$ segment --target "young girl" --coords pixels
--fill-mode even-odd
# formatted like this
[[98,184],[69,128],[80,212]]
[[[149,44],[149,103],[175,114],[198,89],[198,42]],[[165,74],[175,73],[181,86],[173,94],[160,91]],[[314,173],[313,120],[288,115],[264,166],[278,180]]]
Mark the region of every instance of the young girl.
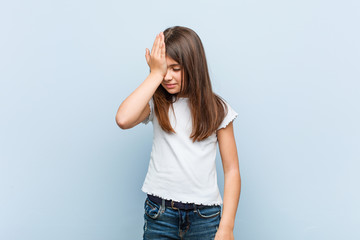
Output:
[[[147,174],[142,189],[147,195],[144,205],[144,229],[143,239],[176,239],[227,240],[234,239],[233,232],[235,217],[239,200],[241,183],[237,152],[232,123],[238,114],[232,109],[228,103],[213,92],[208,71],[207,63],[202,43],[198,35],[191,29],[179,26],[175,26],[167,29],[157,35],[150,52],[146,47],[146,61],[150,68],[150,73],[143,83],[122,102],[116,115],[116,121],[120,128],[129,129],[141,123],[146,124],[151,121],[154,129],[152,150]],[[224,172],[224,196],[222,200],[217,183],[217,178],[215,161],[217,142],[219,146]],[[223,206],[221,215],[221,203]]]

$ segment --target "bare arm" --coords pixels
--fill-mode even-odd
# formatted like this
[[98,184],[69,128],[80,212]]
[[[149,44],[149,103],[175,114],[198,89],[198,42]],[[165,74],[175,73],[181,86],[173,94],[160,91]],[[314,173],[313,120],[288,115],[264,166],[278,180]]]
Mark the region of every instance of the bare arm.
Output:
[[223,213],[220,222],[219,228],[217,233],[215,239],[227,240],[234,239],[233,232],[234,225],[236,213],[240,196],[241,186],[241,180],[239,167],[237,150],[236,145],[233,129],[233,124],[232,122],[228,124],[226,128],[221,129],[217,131],[219,147],[223,166],[225,180],[224,185]]
[[120,128],[125,129],[131,128],[138,123],[139,118],[144,118],[142,113],[149,110],[147,106],[150,99],[153,95],[157,88],[163,80],[162,76],[155,73],[150,73],[143,83],[122,102],[117,112],[116,117],[116,121]]
[[150,68],[150,73],[146,79],[141,83],[139,87],[134,90],[121,104],[118,109],[115,119],[119,127],[123,129],[127,129],[132,127],[138,124],[147,117],[150,111],[147,106],[150,99],[153,95],[158,87],[162,82],[167,70],[167,67],[165,55],[165,48],[164,37],[163,32],[157,35],[152,48],[151,56],[148,49],[146,49],[146,60]]

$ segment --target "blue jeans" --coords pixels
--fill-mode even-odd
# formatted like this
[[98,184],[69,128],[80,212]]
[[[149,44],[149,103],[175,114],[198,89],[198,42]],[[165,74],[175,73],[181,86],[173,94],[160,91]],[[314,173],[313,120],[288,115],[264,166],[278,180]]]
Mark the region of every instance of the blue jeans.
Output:
[[221,206],[218,205],[214,206],[207,206],[200,208],[196,208],[192,210],[184,210],[174,209],[170,207],[165,207],[165,205],[160,205],[146,198],[144,205],[145,214],[144,212],[143,240],[166,240],[170,239],[193,240],[210,240],[214,239],[221,219]]

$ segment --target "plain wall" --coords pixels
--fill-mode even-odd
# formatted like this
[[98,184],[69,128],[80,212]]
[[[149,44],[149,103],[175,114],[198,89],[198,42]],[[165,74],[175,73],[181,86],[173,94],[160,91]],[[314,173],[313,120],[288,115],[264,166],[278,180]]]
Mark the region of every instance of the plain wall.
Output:
[[[277,240],[360,239],[359,175],[360,163],[360,67],[360,3],[354,0],[334,1],[317,0],[277,1],[93,1],[74,0],[60,1],[21,0],[0,2],[0,240],[80,240],[142,239],[143,205],[146,196],[141,190],[149,162],[152,141],[152,125],[139,125],[132,129],[122,130],[116,125],[115,114],[120,104],[146,77],[149,71],[145,58],[145,48],[151,49],[156,34],[170,26],[179,25],[189,27],[197,32],[204,44],[214,91],[226,99],[239,114],[234,124],[242,181],[242,189],[234,230],[235,239],[250,240]],[[223,176],[219,152],[217,158],[219,185],[223,194]]]

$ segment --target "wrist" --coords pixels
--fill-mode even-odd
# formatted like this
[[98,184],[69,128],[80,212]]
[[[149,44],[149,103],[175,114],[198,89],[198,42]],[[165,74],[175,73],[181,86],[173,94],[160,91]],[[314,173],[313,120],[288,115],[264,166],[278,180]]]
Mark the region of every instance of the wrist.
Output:
[[234,226],[232,225],[226,224],[222,224],[220,221],[219,228],[220,229],[223,231],[231,231],[232,232],[234,228]]
[[160,81],[161,80],[162,81],[164,77],[165,76],[161,73],[156,71],[151,71],[149,75],[150,76],[153,78],[158,79]]

